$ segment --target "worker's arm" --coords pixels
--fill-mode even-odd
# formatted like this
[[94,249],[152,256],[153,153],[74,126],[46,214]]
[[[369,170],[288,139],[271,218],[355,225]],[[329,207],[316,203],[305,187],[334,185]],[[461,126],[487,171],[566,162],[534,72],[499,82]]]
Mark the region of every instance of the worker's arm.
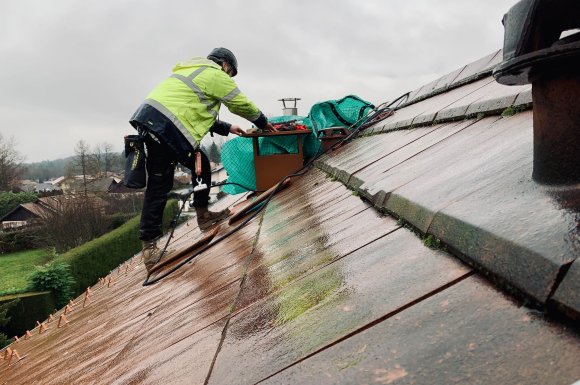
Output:
[[239,89],[234,81],[223,71],[214,72],[215,79],[208,88],[207,92],[213,97],[217,99],[227,107],[231,112],[248,120],[261,129],[268,131],[276,131],[268,121],[264,114],[258,109],[256,105],[245,96]]
[[213,137],[213,133],[223,136],[227,136],[230,132],[231,124],[224,121],[216,120],[210,129],[210,132]]
[[231,124],[223,121],[216,120],[212,127],[210,128],[210,132],[213,137],[213,132],[222,136],[226,136],[230,133],[237,135],[242,135],[246,133],[240,126]]

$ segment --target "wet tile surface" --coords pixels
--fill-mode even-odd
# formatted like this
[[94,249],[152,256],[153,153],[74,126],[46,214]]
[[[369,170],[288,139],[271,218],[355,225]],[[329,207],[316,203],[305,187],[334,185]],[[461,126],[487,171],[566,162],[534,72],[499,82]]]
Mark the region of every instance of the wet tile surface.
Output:
[[[196,334],[225,318],[229,313],[239,290],[239,282],[246,268],[245,264],[253,248],[254,239],[258,232],[259,220],[250,224],[214,248],[213,253],[204,253],[161,283],[144,287],[145,270],[139,258],[132,258],[133,263],[122,265],[108,276],[104,284],[99,283],[92,288],[92,296],[86,307],[82,308],[84,296],[78,298],[72,312],[67,315],[69,323],[61,328],[55,327],[58,319],[50,323],[50,330],[29,340],[19,342],[15,346],[21,355],[28,355],[25,359],[13,365],[7,373],[2,372],[6,368],[0,367],[0,384],[4,385],[5,378],[11,384],[70,384],[74,383],[99,384],[112,383],[123,373],[135,373],[131,383],[155,383],[161,375],[171,378],[173,374],[183,373],[196,366],[181,361],[182,356],[195,355],[198,351],[193,347],[204,343],[196,340]],[[213,350],[211,355],[199,358],[201,382],[205,379],[221,336],[222,323],[217,334],[200,339],[218,340],[208,350]],[[174,242],[184,242],[187,237],[193,240],[200,236],[197,227],[184,225],[175,234]],[[167,353],[167,357],[161,359],[157,352]],[[150,359],[153,354],[160,361],[154,362]],[[184,346],[184,341],[190,341],[191,345]],[[184,383],[191,383],[184,377]],[[116,370],[122,366],[124,371]]]
[[[527,114],[521,114],[512,118],[491,122],[493,118],[473,124],[442,142],[437,146],[425,151],[418,157],[428,167],[416,167],[413,161],[404,163],[391,171],[410,177],[393,190],[385,205],[388,209],[400,214],[420,230],[426,232],[436,212],[476,190],[480,189],[497,180],[501,180],[503,174],[513,168],[529,163],[530,158],[526,156],[531,150],[526,144],[531,144],[531,133]],[[419,175],[413,175],[411,170],[421,170]],[[509,131],[509,141],[503,134]],[[383,179],[381,183],[388,183],[390,179]]]
[[[360,193],[376,205],[382,206],[388,195],[396,189],[430,172],[438,172],[443,169],[436,162],[440,159],[453,164],[455,155],[465,155],[465,149],[471,141],[472,132],[482,130],[498,118],[487,118],[477,122],[465,122],[466,128],[429,148],[416,157],[410,156],[408,161],[398,163],[387,157],[355,176],[363,182],[360,186]],[[456,147],[449,146],[449,142],[459,143]],[[405,152],[405,148],[400,151]]]
[[[338,259],[343,257],[399,228],[395,220],[381,215],[360,200],[342,185],[329,193],[309,188],[308,183],[296,185],[296,189],[290,196],[300,196],[300,203],[282,196],[265,213],[259,237],[237,308],[243,308],[307,274],[320,269]],[[280,215],[285,215],[288,221],[280,222]]]
[[[462,101],[467,99],[474,93],[494,82],[493,78],[485,78],[459,88],[453,89],[443,94],[435,96],[419,103],[429,104],[427,109],[426,109],[412,120],[412,125],[430,124],[434,121],[439,112],[447,108],[452,104],[461,103]],[[462,117],[465,115],[461,114],[454,117],[455,118]]]
[[[580,254],[577,220],[579,209],[568,206],[562,208],[550,190],[539,185],[531,180],[532,151],[532,112],[528,111],[508,118],[489,117],[476,122],[465,122],[465,128],[395,166],[390,155],[377,160],[352,176],[349,181],[351,187],[358,188],[361,194],[375,204],[399,215],[422,231],[433,234],[480,266],[496,275],[507,284],[520,290],[544,304],[556,283],[560,269]],[[440,134],[438,129],[415,143]],[[413,147],[408,146],[392,154],[404,154]],[[356,151],[352,151],[351,157],[356,157]],[[580,194],[576,188],[572,194]],[[356,148],[360,154],[364,149]]]
[[139,356],[139,360],[132,359],[118,360],[118,366],[106,370],[115,369],[115,376],[104,373],[97,383],[118,384],[146,384],[155,385],[159,384],[184,385],[203,384],[208,373],[214,356],[219,344],[222,332],[226,322],[221,320],[165,348],[160,349],[154,346],[149,347],[143,354]]
[[577,227],[578,210],[563,209],[550,192],[530,179],[531,171],[531,164],[518,167],[515,165],[511,173],[466,197],[439,211],[433,220],[429,231],[453,247],[462,251],[478,264],[541,303],[545,303],[553,289],[561,269],[580,255],[580,233]]
[[481,113],[501,112],[506,108],[514,105],[518,94],[531,90],[531,85],[519,86],[505,86],[498,83],[490,76],[484,80],[492,80],[488,84],[454,103],[448,106],[437,114],[436,120],[462,117],[466,115],[472,116]]
[[[451,257],[424,247],[419,239],[407,230],[400,229],[279,290],[233,317],[210,379],[210,384],[236,383],[240,384],[253,383],[367,324],[395,311],[420,297],[468,274],[469,270]],[[239,367],[233,364],[240,357],[244,357],[246,365]]]
[[[576,320],[580,320],[580,260],[576,259],[572,264],[570,268],[567,272],[555,293],[552,300],[568,314]],[[580,199],[580,194],[578,196]]]
[[457,103],[479,89],[494,81],[492,78],[485,78],[447,92],[407,106],[398,110],[390,117],[368,129],[368,133],[380,133],[399,128],[406,128],[413,125],[430,124],[435,118],[438,112],[444,109],[451,104]]
[[[332,153],[321,158],[316,164],[319,168],[332,175],[339,178],[344,182],[343,174],[351,173],[355,172],[358,168],[363,167],[408,142],[408,131],[397,131],[392,133],[388,136],[375,135],[368,137],[363,137],[348,144],[340,148]],[[393,145],[392,142],[403,142],[398,145]]]
[[351,143],[340,149],[341,151],[329,159],[323,159],[319,162],[320,168],[334,176],[344,183],[349,184],[350,177],[361,170],[370,166],[379,160],[392,154],[413,143],[431,132],[438,127],[423,127],[412,130],[404,130],[392,132],[388,135],[378,135],[362,138]]
[[580,378],[580,368],[577,364],[580,353],[580,341],[578,334],[560,325],[553,324],[539,317],[538,313],[518,306],[477,277],[471,277],[370,328],[279,373],[263,383],[268,384],[304,384],[308,383],[327,384],[491,384],[535,384],[570,385]]
[[456,77],[451,85],[462,83],[468,81],[480,73],[487,71],[502,61],[502,50],[498,50],[498,51],[490,53],[490,54],[482,58],[467,65],[460,74]]
[[383,156],[378,157],[364,167],[357,170],[350,175],[348,181],[349,188],[359,189],[364,182],[371,181],[374,177],[381,178],[380,174],[382,174],[405,161],[409,160],[431,147],[440,143],[445,144],[444,140],[471,125],[475,121],[464,121],[462,122],[455,122],[437,125],[430,127],[422,127],[410,130],[415,135],[416,139],[406,145],[398,147]]

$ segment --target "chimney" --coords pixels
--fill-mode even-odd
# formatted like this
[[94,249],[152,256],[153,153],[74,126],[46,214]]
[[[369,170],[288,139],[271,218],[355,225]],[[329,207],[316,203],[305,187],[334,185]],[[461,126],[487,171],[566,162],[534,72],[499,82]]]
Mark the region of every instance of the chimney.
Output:
[[580,30],[580,0],[522,0],[513,6],[503,18],[505,32],[503,54],[503,60],[494,71],[493,75],[498,82],[505,85],[515,85],[532,84],[534,152],[533,157],[533,179],[540,183],[551,184],[573,184],[580,183],[580,102]]
[[[283,105],[283,115],[286,116],[294,116],[298,115],[297,102],[301,98],[283,98],[278,100],[281,101]],[[286,104],[288,101],[288,107]],[[292,107],[290,105],[293,103]]]

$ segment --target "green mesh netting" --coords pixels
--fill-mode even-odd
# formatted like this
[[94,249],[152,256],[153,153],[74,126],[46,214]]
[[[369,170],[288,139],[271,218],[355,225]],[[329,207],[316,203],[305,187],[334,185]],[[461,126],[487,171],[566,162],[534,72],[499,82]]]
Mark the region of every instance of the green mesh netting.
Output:
[[[356,123],[374,108],[372,104],[354,95],[350,95],[338,100],[331,100],[318,103],[311,108],[308,117],[296,116],[281,116],[269,118],[270,122],[274,124],[292,121],[308,126],[314,133],[302,136],[303,140],[303,150],[305,159],[313,158],[321,151],[322,147],[317,135],[318,130],[330,127],[344,127],[357,128]],[[252,138],[238,137],[228,141],[223,145],[221,155],[223,164],[228,174],[228,182],[233,182],[254,190],[256,186]],[[297,153],[297,142],[295,136],[280,136],[282,137],[259,138],[260,155],[266,155],[290,153]],[[229,194],[236,194],[248,191],[238,185],[225,185],[223,191]]]

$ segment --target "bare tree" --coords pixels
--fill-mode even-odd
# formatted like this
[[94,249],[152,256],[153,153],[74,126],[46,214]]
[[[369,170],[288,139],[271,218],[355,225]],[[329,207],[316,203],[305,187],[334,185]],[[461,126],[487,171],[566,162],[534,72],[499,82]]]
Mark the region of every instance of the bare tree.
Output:
[[103,149],[104,161],[104,167],[105,177],[109,171],[112,171],[113,145],[107,142],[103,142],[101,145],[102,151]]
[[13,137],[9,138],[6,141],[0,133],[0,191],[9,191],[18,185],[17,183],[21,175],[24,171],[21,164],[23,158],[15,148],[16,145]]
[[104,167],[105,159],[104,151],[102,145],[103,144],[96,144],[94,147],[93,152],[90,156],[91,165],[97,177],[100,177]]
[[111,171],[112,161],[113,155],[112,150],[113,146],[109,142],[104,142],[95,145],[93,152],[90,156],[90,168],[93,170],[97,177],[106,176],[109,171]]
[[83,179],[83,185],[84,195],[86,196],[88,192],[87,185],[87,176],[90,172],[91,164],[88,144],[85,141],[81,140],[76,144],[75,149],[76,159],[74,163],[78,170],[82,173]]
[[92,195],[82,195],[80,196],[71,195],[55,199],[58,203],[51,212],[46,214],[41,221],[43,229],[39,236],[39,243],[44,246],[54,247],[59,252],[63,252],[80,245],[105,233],[109,223],[105,215],[105,203],[100,199]]

